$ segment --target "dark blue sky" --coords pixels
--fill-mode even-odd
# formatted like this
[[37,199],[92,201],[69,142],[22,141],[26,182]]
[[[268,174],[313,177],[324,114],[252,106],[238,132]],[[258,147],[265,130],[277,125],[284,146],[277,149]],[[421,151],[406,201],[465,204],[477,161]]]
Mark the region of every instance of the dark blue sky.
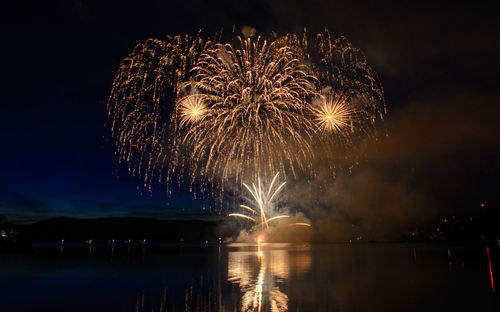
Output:
[[[187,0],[171,3],[167,1],[140,2],[114,1],[103,3],[95,1],[25,2],[2,8],[2,59],[0,123],[0,215],[11,220],[30,220],[59,215],[83,217],[114,216],[195,217],[207,214],[201,209],[210,203],[196,200],[185,190],[178,190],[168,199],[162,184],[155,184],[152,196],[142,189],[140,180],[127,175],[125,168],[116,163],[106,127],[106,101],[115,72],[121,59],[129,53],[135,44],[151,37],[160,38],[166,34],[193,33],[199,28],[212,32],[222,28],[253,26],[260,32],[300,32],[305,26],[312,33],[327,27],[334,33],[343,34],[366,53],[368,61],[379,74],[385,89],[389,112],[386,119],[395,139],[381,145],[386,152],[373,152],[369,158],[385,176],[397,176],[401,166],[408,168],[422,168],[420,176],[412,183],[428,185],[435,197],[444,202],[461,194],[460,200],[472,202],[485,198],[496,201],[491,183],[498,178],[498,101],[500,94],[497,84],[500,61],[498,6],[494,1],[477,4],[454,2],[437,4],[433,1],[368,2],[282,1],[231,1],[209,2]],[[429,135],[424,129],[438,129]]]
[[108,139],[105,123],[106,118],[105,99],[108,86],[80,80],[76,77],[67,76],[65,80],[55,83],[53,78],[41,79],[35,83],[13,86],[6,91],[9,96],[7,101],[13,106],[3,118],[2,127],[7,135],[2,138],[3,146],[8,152],[2,154],[1,159],[3,166],[0,180],[1,214],[10,215],[10,218],[41,218],[58,215],[85,217],[130,215],[151,216],[177,214],[168,207],[173,203],[178,209],[197,210],[201,209],[202,202],[192,200],[190,195],[179,190],[175,199],[167,197],[162,185],[156,184],[153,195],[143,190],[140,178],[130,177],[124,167],[116,163],[112,146]]

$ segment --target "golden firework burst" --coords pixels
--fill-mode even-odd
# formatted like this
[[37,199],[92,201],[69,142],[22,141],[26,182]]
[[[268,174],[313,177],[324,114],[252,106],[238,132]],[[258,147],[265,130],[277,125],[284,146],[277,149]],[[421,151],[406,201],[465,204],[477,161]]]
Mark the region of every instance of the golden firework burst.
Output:
[[179,114],[181,119],[180,124],[182,126],[188,123],[192,123],[196,122],[200,120],[204,117],[207,112],[207,108],[204,101],[202,96],[196,95],[190,95],[184,97],[180,100],[179,107]]
[[[367,63],[362,52],[354,47],[343,37],[331,39],[329,31],[317,35],[315,44],[308,45],[306,33],[301,39],[297,35],[237,37],[223,43],[221,34],[208,37],[183,35],[167,36],[164,40],[150,39],[138,45],[121,63],[114,81],[108,103],[109,124],[118,159],[127,163],[130,174],[144,177],[144,185],[150,187],[153,180],[166,181],[168,191],[188,180],[191,190],[204,192],[213,187],[223,190],[225,183],[241,183],[245,178],[270,177],[279,170],[285,176],[314,175],[318,158],[334,161],[336,157],[325,158],[325,153],[334,155],[338,149],[330,148],[332,140],[341,142],[348,147],[356,136],[373,134],[376,121],[382,118],[385,111],[382,86],[377,75]],[[315,103],[323,90],[331,90],[320,104]],[[346,96],[338,98],[332,95],[340,92]],[[335,168],[335,164],[329,164],[329,168]],[[319,136],[318,131],[328,135]]]
[[[243,182],[244,189],[245,188],[251,196],[252,207],[245,205],[240,205],[240,208],[244,209],[252,213],[252,216],[241,213],[232,213],[227,216],[237,217],[253,221],[258,226],[260,226],[262,231],[269,228],[269,224],[273,221],[285,218],[290,218],[290,215],[281,214],[276,199],[285,186],[286,182],[287,181],[277,184],[279,172],[274,175],[274,177],[266,189],[260,178],[257,179],[257,183],[254,183],[250,186]],[[310,226],[308,223],[294,223],[291,225],[303,225]]]
[[319,102],[318,106],[313,108],[313,111],[318,128],[324,131],[333,132],[344,132],[351,124],[351,120],[355,114],[355,110],[348,102],[346,97],[342,96],[342,94],[336,95],[331,92],[325,97],[323,97],[317,102]]
[[315,80],[307,66],[301,64],[294,50],[278,41],[267,42],[259,37],[255,39],[245,39],[239,38],[235,44],[219,44],[203,53],[192,71],[194,78],[184,85],[184,89],[194,89],[203,95],[205,104],[210,113],[195,124],[180,124],[184,143],[190,146],[191,156],[195,163],[190,167],[213,176],[217,175],[222,177],[235,176],[240,179],[244,176],[272,175],[276,171],[306,164],[311,152],[311,147],[307,139],[314,131],[308,115],[310,104],[306,99],[314,94],[316,88],[314,84]]

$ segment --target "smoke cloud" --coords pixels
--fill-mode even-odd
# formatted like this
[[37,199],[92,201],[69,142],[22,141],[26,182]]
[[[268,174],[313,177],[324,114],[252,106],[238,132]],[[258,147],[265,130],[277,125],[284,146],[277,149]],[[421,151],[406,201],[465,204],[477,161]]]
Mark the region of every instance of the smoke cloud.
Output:
[[368,139],[360,144],[355,153],[359,163],[350,170],[339,171],[336,177],[320,176],[311,181],[289,184],[288,190],[290,206],[304,212],[311,220],[313,227],[312,239],[316,241],[396,240],[407,238],[410,233],[418,233],[440,218],[454,214],[474,214],[475,201],[487,200],[491,203],[497,200],[493,182],[500,176],[499,164],[494,155],[498,155],[500,143],[497,135],[492,135],[497,130],[497,121],[500,111],[497,106],[498,98],[494,96],[479,96],[475,94],[461,94],[463,95],[443,96],[414,102],[402,108],[390,110],[385,125],[388,135],[380,135],[378,139]]

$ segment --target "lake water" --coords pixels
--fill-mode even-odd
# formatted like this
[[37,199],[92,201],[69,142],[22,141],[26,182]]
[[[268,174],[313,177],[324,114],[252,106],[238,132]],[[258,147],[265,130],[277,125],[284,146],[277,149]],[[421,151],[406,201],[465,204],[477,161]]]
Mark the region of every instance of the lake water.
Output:
[[[486,247],[450,247],[442,245],[398,244],[377,244],[331,244],[327,245],[247,244],[183,246],[131,248],[124,247],[64,248],[33,248],[25,252],[0,254],[0,311],[347,311],[500,311],[499,296],[492,288]],[[496,274],[498,249],[494,247],[490,250],[494,280]]]

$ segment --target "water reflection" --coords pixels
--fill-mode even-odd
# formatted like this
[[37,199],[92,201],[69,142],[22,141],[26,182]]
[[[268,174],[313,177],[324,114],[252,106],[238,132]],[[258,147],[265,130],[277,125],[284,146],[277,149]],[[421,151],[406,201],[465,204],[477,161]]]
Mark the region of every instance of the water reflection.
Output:
[[288,296],[285,292],[286,287],[291,273],[299,275],[304,273],[310,269],[311,263],[311,254],[308,246],[298,246],[295,250],[285,249],[286,245],[280,246],[275,244],[261,245],[259,243],[256,250],[250,250],[253,246],[248,245],[246,250],[244,245],[237,245],[238,249],[229,251],[228,254],[228,276],[227,280],[238,285],[242,294],[241,299],[241,311],[288,311]]
[[104,248],[93,244],[90,257],[87,245],[76,247],[64,243],[64,247],[33,249],[29,252],[0,256],[0,295],[2,311],[64,311],[81,312],[96,311],[155,312],[178,311],[204,312],[217,311],[329,311],[338,312],[373,311],[397,312],[442,311],[498,311],[500,304],[498,290],[494,291],[494,282],[498,282],[498,269],[499,249],[495,247],[462,247],[441,245],[401,244],[338,244],[303,246],[281,244],[265,245],[235,245],[189,246],[161,248],[136,248],[128,246]]

